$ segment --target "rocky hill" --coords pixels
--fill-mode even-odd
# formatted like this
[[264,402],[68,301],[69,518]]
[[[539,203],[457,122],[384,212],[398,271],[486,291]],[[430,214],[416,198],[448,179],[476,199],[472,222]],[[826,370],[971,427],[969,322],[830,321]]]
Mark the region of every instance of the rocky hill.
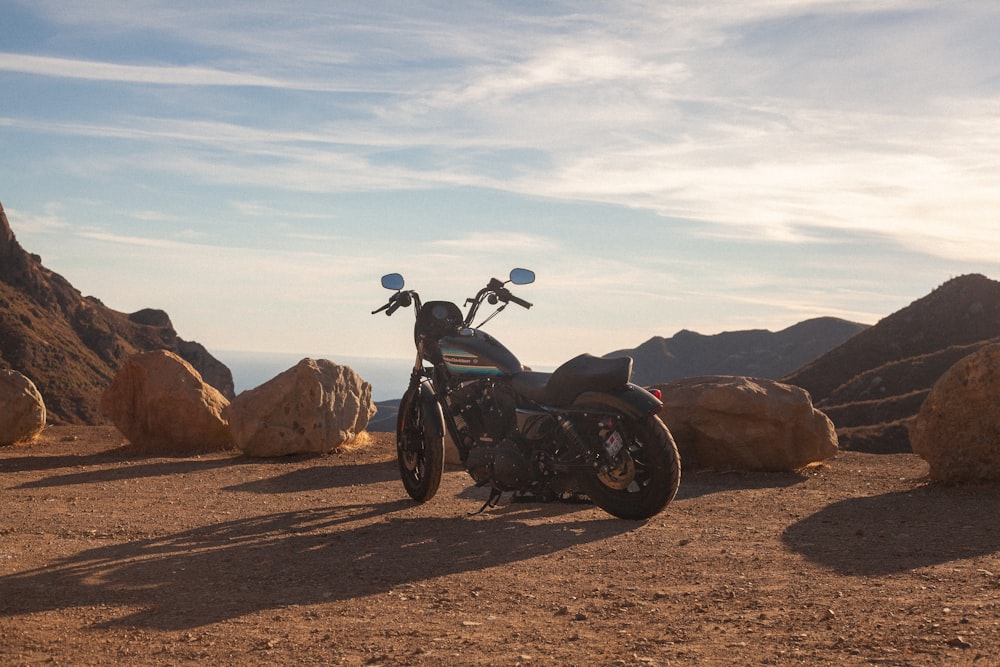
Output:
[[745,330],[708,335],[682,330],[670,338],[654,337],[634,349],[617,350],[604,356],[629,356],[633,357],[633,381],[641,385],[651,385],[686,377],[705,375],[741,375],[772,379],[780,378],[839,345],[867,328],[865,325],[830,317],[806,320],[778,332],[763,330]]
[[127,357],[137,353],[163,348],[176,353],[194,366],[208,383],[231,399],[234,393],[232,373],[200,344],[183,340],[176,333],[167,314],[161,310],[145,309],[129,314],[113,310],[94,297],[85,297],[64,278],[42,266],[40,257],[27,253],[16,240],[3,209],[0,204],[0,368],[11,368],[30,378],[42,393],[50,419],[53,423],[96,424],[103,421],[98,409],[98,398]]
[[877,452],[910,451],[906,423],[917,414],[924,399],[941,374],[963,357],[1000,338],[1000,282],[974,274],[953,278],[929,294],[883,320],[799,369],[783,377],[783,381],[809,390],[816,405],[832,419],[837,427],[842,448]]

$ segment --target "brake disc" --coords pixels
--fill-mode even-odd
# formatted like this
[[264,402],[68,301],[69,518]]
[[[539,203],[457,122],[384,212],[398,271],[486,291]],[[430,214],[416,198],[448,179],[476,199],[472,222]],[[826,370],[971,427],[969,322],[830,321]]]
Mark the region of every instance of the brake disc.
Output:
[[617,464],[614,468],[603,470],[597,474],[598,479],[606,486],[612,489],[619,490],[626,490],[634,480],[636,471],[634,460],[627,452],[622,452],[618,458]]

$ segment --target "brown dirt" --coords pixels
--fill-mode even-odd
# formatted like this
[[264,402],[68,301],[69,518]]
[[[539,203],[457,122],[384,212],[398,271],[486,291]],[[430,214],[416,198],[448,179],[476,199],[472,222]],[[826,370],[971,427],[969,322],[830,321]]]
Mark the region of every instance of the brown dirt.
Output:
[[996,665],[1000,649],[1000,491],[996,486],[943,487],[927,483],[927,465],[912,454],[879,455],[850,452],[800,474],[685,473],[678,498],[665,512],[645,523],[619,521],[588,505],[507,503],[474,517],[486,494],[461,471],[447,471],[437,498],[421,506],[407,500],[397,477],[389,436],[377,433],[365,450],[318,456],[259,461],[225,453],[183,458],[136,456],[110,427],[50,427],[33,446],[0,448],[0,664],[481,665],[690,665],[779,664]]

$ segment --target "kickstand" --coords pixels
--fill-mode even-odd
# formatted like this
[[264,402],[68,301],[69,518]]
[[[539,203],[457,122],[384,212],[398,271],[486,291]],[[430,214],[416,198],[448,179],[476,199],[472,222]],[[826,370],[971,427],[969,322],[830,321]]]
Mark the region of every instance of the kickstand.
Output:
[[503,493],[496,488],[492,488],[489,497],[483,505],[478,511],[470,513],[469,516],[475,516],[480,514],[488,508],[494,508],[498,503]]

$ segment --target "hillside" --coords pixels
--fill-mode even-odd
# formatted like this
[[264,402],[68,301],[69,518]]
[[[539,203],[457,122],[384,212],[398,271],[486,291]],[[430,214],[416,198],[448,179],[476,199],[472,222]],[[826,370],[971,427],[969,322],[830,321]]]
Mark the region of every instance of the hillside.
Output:
[[777,332],[765,330],[745,330],[708,335],[682,330],[670,338],[654,337],[634,349],[624,349],[609,353],[604,357],[629,356],[633,357],[633,381],[642,385],[651,385],[685,377],[705,375],[739,375],[775,379],[793,371],[866,329],[866,325],[830,317],[807,320]]
[[193,365],[207,381],[228,397],[233,397],[232,372],[198,343],[183,340],[176,333],[167,314],[161,310],[145,309],[129,314],[113,310],[94,297],[85,297],[64,278],[42,266],[40,257],[27,253],[16,240],[5,213],[0,204],[0,368],[11,368],[30,378],[42,393],[52,423],[95,424],[103,421],[98,409],[99,397],[125,359],[136,353],[158,349],[173,351]]
[[783,381],[808,389],[815,403],[836,423],[842,448],[866,451],[910,451],[906,423],[915,416],[934,383],[954,363],[985,345],[1000,340],[1000,283],[976,274],[953,278],[935,290],[797,370],[783,377]]

